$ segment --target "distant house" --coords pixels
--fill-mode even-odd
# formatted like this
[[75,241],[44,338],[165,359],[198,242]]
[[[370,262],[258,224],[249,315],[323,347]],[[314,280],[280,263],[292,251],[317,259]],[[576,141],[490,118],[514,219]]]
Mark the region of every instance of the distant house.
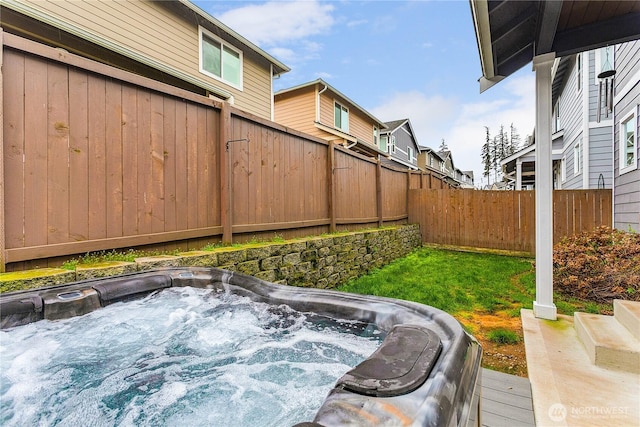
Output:
[[441,151],[436,151],[428,147],[422,146],[420,150],[418,161],[419,168],[423,170],[436,172],[442,176],[451,185],[455,187],[468,188],[475,188],[474,183],[473,171],[462,171],[454,166],[451,152],[447,150]]
[[613,129],[614,133],[613,155],[614,183],[614,227],[623,230],[632,229],[640,233],[640,174],[639,163],[640,149],[638,140],[640,107],[640,41],[636,41],[622,44],[615,46],[615,67],[617,72],[615,76],[615,87]]
[[272,78],[289,71],[288,67],[234,31],[187,0],[145,1],[83,1],[67,0],[47,1],[25,0],[3,0],[0,7],[0,24],[4,31],[76,54],[197,93],[230,102],[240,109],[266,119],[273,119],[272,97]]
[[274,121],[288,127],[329,141],[333,141],[357,152],[375,158],[388,155],[387,151],[380,148],[381,144],[380,139],[381,131],[387,128],[383,121],[378,119],[345,95],[321,79],[278,91],[274,97],[275,114]]
[[[553,113],[552,124],[552,147],[553,179],[554,189],[592,189],[613,187],[613,143],[612,139],[613,119],[611,114],[607,116],[603,111],[601,121],[597,121],[597,109],[599,81],[597,77],[607,59],[613,61],[614,49],[610,46],[557,59],[553,71],[552,96]],[[534,189],[535,177],[535,143],[524,148],[501,162],[505,179],[513,189]]]
[[388,129],[381,130],[379,148],[383,151],[389,152],[388,157],[381,157],[383,162],[398,167],[418,170],[418,157],[420,152],[420,148],[418,144],[409,119],[403,119],[388,122],[384,122]]

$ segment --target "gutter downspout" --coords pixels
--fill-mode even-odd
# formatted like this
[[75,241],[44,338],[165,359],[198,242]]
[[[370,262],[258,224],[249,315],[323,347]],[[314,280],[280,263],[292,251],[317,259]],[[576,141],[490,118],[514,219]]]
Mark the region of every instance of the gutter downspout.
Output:
[[325,84],[323,89],[321,90],[317,93],[316,106],[316,121],[317,123],[321,123],[320,118],[320,95],[328,89],[328,85]]

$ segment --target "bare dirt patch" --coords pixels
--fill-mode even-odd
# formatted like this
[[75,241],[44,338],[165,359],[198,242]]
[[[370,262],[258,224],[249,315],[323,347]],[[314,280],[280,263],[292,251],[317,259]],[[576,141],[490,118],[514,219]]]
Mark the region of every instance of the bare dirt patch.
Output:
[[[465,327],[481,344],[483,351],[483,357],[482,366],[491,369],[524,377],[528,376],[523,331],[520,317],[514,317],[505,312],[490,313],[466,312],[455,315],[458,319]],[[500,328],[506,329],[515,333],[519,338],[518,344],[501,344],[490,341],[486,336],[491,331]]]

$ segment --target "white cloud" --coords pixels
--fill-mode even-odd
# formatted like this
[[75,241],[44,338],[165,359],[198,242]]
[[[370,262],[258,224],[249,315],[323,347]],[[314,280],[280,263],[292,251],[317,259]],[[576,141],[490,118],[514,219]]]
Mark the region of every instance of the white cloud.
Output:
[[362,20],[356,20],[347,22],[347,27],[351,28],[363,25],[367,23],[368,23],[368,21],[364,19],[360,19]]
[[249,5],[227,11],[216,17],[251,41],[259,45],[273,45],[277,43],[284,43],[302,39],[317,34],[324,32],[333,25],[335,21],[331,14],[334,9],[333,5],[316,1],[289,1],[283,2],[272,1],[259,5]]
[[491,135],[496,135],[501,124],[507,129],[513,123],[522,138],[532,133],[535,122],[535,106],[534,77],[529,75],[513,78],[502,83],[502,95],[496,99],[479,102],[466,102],[437,95],[428,95],[419,91],[393,94],[384,104],[370,110],[373,115],[386,121],[409,118],[420,145],[437,149],[443,137],[452,153],[455,165],[462,170],[473,170],[477,187],[482,184],[481,148],[485,141],[485,126],[489,126]]
[[333,75],[327,72],[317,72],[316,75],[317,77],[322,79],[327,80],[331,79],[333,76]]
[[441,139],[448,131],[448,124],[456,119],[456,100],[437,95],[432,97],[416,90],[404,93],[397,93],[393,95],[383,104],[375,108],[371,109],[371,113],[382,120],[387,121],[409,118],[419,143],[424,146],[430,146],[437,148]]

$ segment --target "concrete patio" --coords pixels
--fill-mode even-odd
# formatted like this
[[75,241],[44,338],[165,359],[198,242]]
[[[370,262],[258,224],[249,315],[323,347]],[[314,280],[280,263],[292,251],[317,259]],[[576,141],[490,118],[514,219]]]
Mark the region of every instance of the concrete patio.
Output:
[[[640,374],[633,372],[604,368],[593,363],[574,326],[574,316],[558,315],[558,320],[553,321],[536,318],[531,310],[522,310],[521,315],[524,333],[529,378],[531,385],[536,426],[640,426]],[[637,366],[627,366],[631,370],[635,370]]]

